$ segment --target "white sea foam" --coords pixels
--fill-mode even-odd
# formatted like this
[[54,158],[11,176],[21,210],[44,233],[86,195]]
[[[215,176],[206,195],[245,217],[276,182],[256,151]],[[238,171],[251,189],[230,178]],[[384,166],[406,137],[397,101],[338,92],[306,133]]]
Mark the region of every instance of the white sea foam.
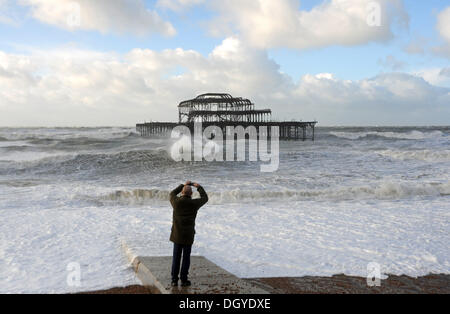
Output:
[[406,160],[421,160],[431,162],[446,162],[450,161],[450,150],[432,150],[427,149],[423,150],[387,150],[376,152],[379,154],[397,159]]
[[368,136],[377,136],[387,138],[397,139],[414,140],[430,139],[435,138],[439,138],[443,136],[443,133],[440,131],[424,132],[415,130],[408,132],[390,132],[392,131],[386,132],[375,131],[359,132],[342,132],[336,131],[330,132],[330,134],[339,137],[354,140],[364,138]]
[[[384,201],[376,203],[356,201],[323,203],[313,201],[291,202],[280,202],[275,207],[262,201],[256,204],[240,203],[221,205],[208,204],[199,211],[196,227],[197,231],[193,254],[203,255],[240,277],[256,277],[346,274],[366,277],[366,263],[374,261],[381,265],[383,273],[405,274],[415,276],[431,273],[450,273],[450,263],[448,257],[449,228],[448,201],[436,199],[398,202]],[[121,240],[125,238],[133,245],[140,244],[143,254],[171,255],[169,240],[171,213],[170,204],[160,205],[154,204],[142,207],[128,206],[113,207],[107,206],[73,207],[66,201],[58,208],[23,207],[20,212],[14,209],[2,209],[2,239],[0,246],[0,292],[68,292],[92,290],[137,283],[121,246]],[[71,287],[67,285],[67,265],[74,262],[81,265],[81,287]]]

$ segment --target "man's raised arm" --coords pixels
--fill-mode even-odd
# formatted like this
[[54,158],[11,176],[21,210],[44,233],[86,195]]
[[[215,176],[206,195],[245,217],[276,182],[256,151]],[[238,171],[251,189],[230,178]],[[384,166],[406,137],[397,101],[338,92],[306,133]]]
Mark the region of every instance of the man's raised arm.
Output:
[[173,203],[173,202],[176,198],[176,197],[182,190],[184,186],[184,184],[180,184],[178,187],[171,191],[169,196],[170,198],[170,202]]
[[192,184],[196,187],[198,192],[199,192],[200,196],[200,198],[195,200],[199,207],[200,207],[207,203],[208,199],[208,196],[206,192],[203,188],[202,186],[197,183]]

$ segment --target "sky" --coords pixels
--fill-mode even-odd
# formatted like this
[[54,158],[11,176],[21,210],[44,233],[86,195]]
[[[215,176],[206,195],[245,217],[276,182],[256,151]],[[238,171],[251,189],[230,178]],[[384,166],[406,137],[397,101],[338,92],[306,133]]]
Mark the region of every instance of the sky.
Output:
[[0,0],[0,126],[129,126],[146,121],[177,121],[177,103],[206,92],[222,92],[251,99],[259,109],[271,108],[273,120],[317,120],[321,126],[408,125],[450,125],[450,2],[445,0],[182,0]]

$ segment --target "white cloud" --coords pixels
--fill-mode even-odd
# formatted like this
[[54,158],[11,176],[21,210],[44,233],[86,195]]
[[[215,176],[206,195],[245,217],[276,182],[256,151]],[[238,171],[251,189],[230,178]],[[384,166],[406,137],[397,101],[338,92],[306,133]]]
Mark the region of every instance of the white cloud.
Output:
[[[299,0],[255,0],[249,1],[232,0],[228,1],[215,1],[214,5],[220,16],[212,22],[210,30],[213,34],[217,35],[238,33],[241,37],[255,47],[262,48],[284,47],[299,49],[321,47],[333,45],[359,45],[374,41],[386,41],[393,37],[392,27],[397,22],[408,25],[408,17],[401,0],[336,0],[326,1],[310,10],[299,10],[300,4]],[[378,19],[378,12],[371,7],[374,3],[379,5],[379,14],[380,26],[374,26]]]
[[440,12],[437,18],[437,28],[442,38],[446,40],[449,44],[450,42],[450,7],[448,7],[441,12]]
[[[412,75],[401,73],[389,73],[358,81],[340,80],[311,75],[303,76],[294,92],[294,99],[301,103],[301,112],[309,116],[313,113],[323,124],[354,125],[383,125],[422,124],[448,124],[450,94],[448,88],[439,88],[431,85],[421,78]],[[291,114],[295,114],[295,109],[291,107]]]
[[418,70],[413,73],[413,75],[423,78],[424,80],[433,85],[445,87],[449,87],[450,89],[450,67],[446,67],[448,68],[430,68]]
[[165,21],[154,11],[148,10],[142,0],[79,0],[75,1],[71,0],[19,0],[19,4],[31,7],[31,13],[33,17],[44,23],[50,24],[64,29],[73,30],[78,29],[99,31],[103,33],[130,33],[140,35],[144,35],[155,32],[170,36],[176,33],[175,29],[169,22]]
[[449,7],[440,12],[437,17],[437,21],[436,28],[440,35],[445,42],[441,45],[433,47],[432,50],[436,55],[441,56],[445,58],[450,58],[450,7]]
[[[145,120],[177,120],[177,103],[203,92],[225,92],[252,99],[259,108],[272,107],[275,119],[318,119],[321,124],[345,124],[349,125],[376,124],[448,124],[450,97],[450,89],[434,86],[417,75],[397,73],[384,74],[373,78],[356,81],[338,79],[329,73],[303,75],[298,81],[280,72],[279,66],[263,51],[249,47],[236,38],[232,37],[226,39],[206,57],[193,50],[171,49],[156,51],[145,49],[135,49],[124,55],[72,49],[64,49],[49,51],[32,51],[27,55],[0,53],[0,125],[130,125]],[[178,67],[183,70],[174,72]]]

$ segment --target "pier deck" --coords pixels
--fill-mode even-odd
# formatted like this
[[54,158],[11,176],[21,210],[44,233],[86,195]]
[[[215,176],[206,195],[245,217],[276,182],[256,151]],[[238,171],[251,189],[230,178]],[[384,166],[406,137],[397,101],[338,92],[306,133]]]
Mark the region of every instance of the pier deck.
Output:
[[[315,126],[317,121],[304,122],[294,121],[276,122],[272,121],[264,122],[241,122],[226,121],[222,122],[202,122],[202,128],[204,129],[209,126],[217,126],[222,129],[224,135],[225,134],[227,126],[234,127],[241,126],[245,128],[253,125],[258,131],[260,126],[266,126],[270,134],[270,127],[275,126],[279,127],[279,138],[283,140],[308,140],[306,139],[314,140],[315,134]],[[187,126],[193,133],[194,127],[194,123],[192,122],[179,123],[173,122],[146,122],[148,123],[136,124],[136,130],[144,137],[169,135],[173,128],[180,125]]]

